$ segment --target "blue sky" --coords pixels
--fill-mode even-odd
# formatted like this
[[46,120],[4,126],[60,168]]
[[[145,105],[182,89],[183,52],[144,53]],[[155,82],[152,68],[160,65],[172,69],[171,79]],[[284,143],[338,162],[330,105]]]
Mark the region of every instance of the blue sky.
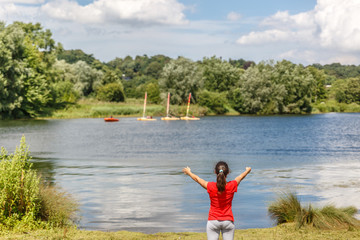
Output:
[[14,21],[39,22],[46,28],[51,30],[56,41],[61,42],[66,49],[81,49],[103,61],[109,61],[117,57],[163,54],[173,58],[182,56],[195,60],[213,56],[236,59],[241,58],[258,62],[272,59],[279,60],[285,59],[306,65],[314,63],[326,64],[336,62],[360,65],[360,0],[225,0],[221,1],[209,0],[12,0],[0,0],[0,20],[9,24]]

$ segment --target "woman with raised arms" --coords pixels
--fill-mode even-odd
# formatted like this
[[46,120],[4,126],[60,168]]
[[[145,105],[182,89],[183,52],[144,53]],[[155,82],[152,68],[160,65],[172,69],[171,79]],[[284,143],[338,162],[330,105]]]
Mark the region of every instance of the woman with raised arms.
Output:
[[227,182],[226,178],[230,171],[228,166],[226,162],[221,161],[216,164],[214,173],[218,176],[216,182],[208,182],[202,179],[195,174],[191,172],[190,166],[183,168],[183,173],[191,177],[194,181],[200,184],[203,188],[207,190],[210,200],[210,207],[207,225],[207,236],[208,240],[219,240],[220,231],[224,240],[233,240],[235,230],[234,219],[232,211],[232,203],[233,197],[235,192],[237,192],[237,188],[241,181],[250,173],[251,169],[250,167],[246,167],[246,170],[234,179],[234,180]]

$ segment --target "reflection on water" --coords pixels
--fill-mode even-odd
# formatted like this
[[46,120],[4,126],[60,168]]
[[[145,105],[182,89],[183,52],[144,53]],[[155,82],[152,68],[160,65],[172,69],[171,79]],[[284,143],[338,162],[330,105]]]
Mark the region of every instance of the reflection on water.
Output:
[[359,188],[360,184],[357,176],[360,166],[360,114],[327,114],[323,115],[253,117],[208,117],[192,122],[181,121],[167,122],[139,122],[132,118],[125,118],[115,123],[106,123],[101,119],[84,119],[37,121],[0,121],[0,144],[12,152],[24,134],[32,152],[34,165],[47,180],[54,182],[73,194],[81,203],[81,228],[104,230],[128,230],[152,233],[162,231],[204,231],[209,205],[207,193],[189,178],[184,176],[180,170],[189,164],[193,171],[208,181],[215,181],[213,170],[214,164],[219,160],[226,160],[231,168],[230,180],[250,165],[254,170],[240,186],[239,191],[234,197],[233,206],[236,228],[249,228],[268,227],[273,225],[267,215],[266,209],[269,202],[275,198],[277,192],[289,189],[296,190],[303,202],[311,202],[316,204],[333,203],[340,206],[347,205],[355,205],[360,208],[357,200],[360,196]]

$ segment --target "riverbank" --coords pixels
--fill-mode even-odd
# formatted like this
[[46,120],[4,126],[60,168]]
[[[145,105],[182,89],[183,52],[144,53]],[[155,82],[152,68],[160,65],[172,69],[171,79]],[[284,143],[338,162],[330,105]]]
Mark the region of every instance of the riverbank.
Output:
[[[143,100],[137,99],[127,99],[127,101],[123,103],[105,102],[98,101],[94,99],[83,99],[76,104],[67,106],[66,108],[54,111],[49,115],[42,116],[41,118],[54,119],[86,118],[101,118],[110,116],[117,117],[139,117],[143,115]],[[146,116],[151,116],[158,117],[166,115],[166,106],[158,104],[147,104],[146,111]],[[197,116],[201,116],[208,115],[207,109],[198,105],[194,104],[189,111],[191,115]],[[171,115],[178,116],[185,116],[187,106],[182,105],[180,106],[171,106],[170,111]]]
[[[117,117],[138,117],[143,115],[143,100],[139,99],[127,99],[127,101],[122,103],[107,102],[103,102],[93,99],[82,99],[77,104],[69,105],[63,109],[57,110],[49,114],[40,117],[40,118],[51,119],[61,119],[84,118],[101,118],[110,116]],[[360,105],[355,103],[349,104],[339,103],[334,100],[328,100],[330,101],[314,104],[312,114],[335,112],[360,112]],[[166,116],[166,106],[159,104],[148,104],[146,110],[146,115],[156,117]],[[205,108],[196,104],[192,104],[190,108],[190,115],[199,116],[208,116],[217,115]],[[186,105],[174,105],[170,106],[170,115],[177,116],[185,116],[187,107]],[[228,112],[224,115],[233,116],[241,115],[233,109],[228,106]]]
[[[181,233],[166,233],[146,234],[142,233],[125,231],[111,232],[93,231],[79,230],[73,228],[69,229],[39,230],[19,233],[3,231],[0,234],[0,239],[22,239],[26,240],[57,239],[68,239],[75,240],[79,239],[90,240],[123,239],[130,240],[176,240],[206,240],[206,233],[183,232]],[[325,230],[320,230],[312,228],[301,228],[300,230],[296,230],[294,224],[283,224],[272,228],[235,230],[235,240],[245,239],[250,240],[265,239],[269,240],[302,239],[311,240],[326,239],[331,240],[348,239],[360,239],[360,229]]]

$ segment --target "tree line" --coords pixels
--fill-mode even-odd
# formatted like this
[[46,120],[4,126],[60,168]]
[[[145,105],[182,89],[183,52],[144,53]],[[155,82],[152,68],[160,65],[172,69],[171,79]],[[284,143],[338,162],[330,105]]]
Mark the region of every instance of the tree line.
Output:
[[[50,30],[44,30],[40,24],[15,22],[8,25],[0,22],[0,110],[1,118],[19,118],[36,117],[77,102],[80,98],[96,98],[102,101],[122,102],[129,98],[143,98],[145,90],[151,103],[160,103],[165,100],[168,92],[171,92],[171,104],[186,104],[187,94],[192,93],[192,101],[207,108],[210,113],[223,114],[232,109],[240,113],[249,114],[288,114],[310,113],[314,104],[331,99],[341,103],[351,103],[360,104],[360,66],[347,66],[335,63],[328,65],[313,64],[309,67],[287,61],[263,61],[259,63],[242,59],[233,59],[225,60],[215,56],[196,61],[183,57],[173,59],[163,55],[116,58],[108,62],[101,62],[92,55],[79,50],[64,50],[61,43],[56,43]],[[331,84],[330,90],[325,87]]]

